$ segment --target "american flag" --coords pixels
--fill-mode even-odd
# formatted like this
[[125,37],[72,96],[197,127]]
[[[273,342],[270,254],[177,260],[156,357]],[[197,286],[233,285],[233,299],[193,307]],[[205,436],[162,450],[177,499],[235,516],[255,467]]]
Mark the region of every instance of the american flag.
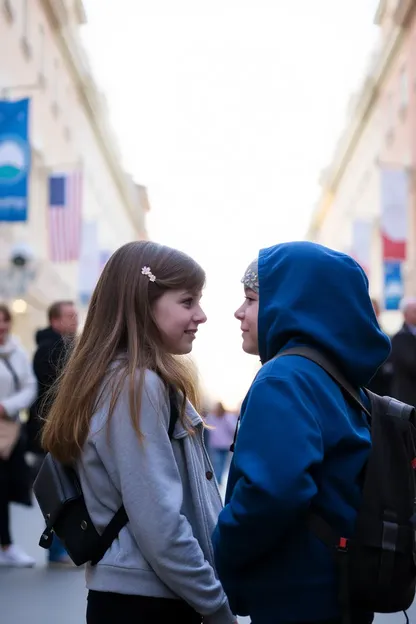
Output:
[[50,259],[54,262],[68,262],[78,260],[80,256],[81,244],[82,200],[83,180],[81,171],[77,170],[71,172],[49,175],[49,196],[48,215]]

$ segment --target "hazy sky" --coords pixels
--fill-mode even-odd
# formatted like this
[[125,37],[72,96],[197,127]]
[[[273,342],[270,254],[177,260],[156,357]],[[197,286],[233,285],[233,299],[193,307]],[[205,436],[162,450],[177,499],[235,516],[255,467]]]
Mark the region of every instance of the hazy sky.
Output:
[[303,238],[317,196],[319,172],[327,163],[344,121],[350,93],[360,84],[378,33],[373,23],[377,0],[198,0],[85,0],[89,21],[83,35],[97,80],[107,96],[112,122],[119,139],[125,167],[148,188],[152,211],[147,224],[151,238],[179,248],[194,256],[207,271],[208,280],[203,302],[209,319],[196,340],[194,351],[205,386],[212,395],[232,406],[242,400],[257,364],[256,359],[242,353],[239,323],[232,318],[243,297],[240,279],[248,263],[254,258],[260,248],[286,240]]

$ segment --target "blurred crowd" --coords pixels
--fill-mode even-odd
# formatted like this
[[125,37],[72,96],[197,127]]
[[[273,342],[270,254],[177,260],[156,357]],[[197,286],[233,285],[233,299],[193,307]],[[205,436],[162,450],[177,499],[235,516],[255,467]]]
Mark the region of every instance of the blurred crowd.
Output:
[[[36,333],[36,349],[32,362],[17,337],[12,334],[12,316],[8,306],[0,305],[0,547],[0,566],[29,567],[36,565],[34,559],[28,555],[14,542],[11,530],[9,508],[12,502],[29,506],[32,505],[32,484],[44,456],[39,437],[44,413],[46,412],[50,395],[62,369],[67,354],[78,327],[78,316],[76,306],[71,301],[60,301],[51,305],[48,311],[48,326]],[[71,565],[71,561],[60,542],[55,538],[48,553],[49,564],[53,566]]]
[[[416,406],[416,298],[404,298],[401,304],[401,310],[403,317],[403,324],[399,332],[391,337],[392,350],[390,356],[371,381],[369,388],[373,392],[382,396],[390,396],[409,405]],[[373,305],[376,316],[380,320],[380,304],[373,299]]]

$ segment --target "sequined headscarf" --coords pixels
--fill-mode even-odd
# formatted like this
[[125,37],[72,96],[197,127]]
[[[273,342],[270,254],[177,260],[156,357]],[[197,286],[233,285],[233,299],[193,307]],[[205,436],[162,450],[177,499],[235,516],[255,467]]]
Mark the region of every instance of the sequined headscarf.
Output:
[[241,281],[243,283],[244,287],[252,290],[258,294],[259,292],[258,267],[258,259],[255,259],[247,268],[243,277]]

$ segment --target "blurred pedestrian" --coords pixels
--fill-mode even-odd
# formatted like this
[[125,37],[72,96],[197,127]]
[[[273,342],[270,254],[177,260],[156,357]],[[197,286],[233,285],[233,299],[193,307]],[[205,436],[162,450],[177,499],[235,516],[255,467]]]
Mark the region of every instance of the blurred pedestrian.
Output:
[[[75,463],[85,500],[93,523],[101,533],[123,504],[130,520],[95,567],[87,564],[88,607],[87,624],[152,624],[159,622],[182,624],[200,623],[221,624],[236,622],[228,607],[228,601],[214,570],[210,537],[222,505],[219,492],[203,444],[203,421],[193,406],[196,401],[194,376],[186,363],[176,356],[190,353],[200,325],[207,320],[199,302],[206,275],[196,262],[181,252],[150,242],[134,242],[121,247],[106,264],[92,298],[83,332],[65,371],[43,431],[43,444],[59,461]],[[178,398],[179,416],[171,435],[170,393]]]
[[[287,623],[341,624],[343,620],[339,600],[339,580],[332,550],[317,539],[308,523],[308,513],[315,510],[315,517],[325,517],[337,534],[351,537],[362,496],[362,476],[371,448],[371,435],[365,414],[346,400],[338,384],[316,363],[300,355],[275,358],[279,353],[293,347],[307,347],[318,350],[331,359],[357,389],[366,385],[390,353],[390,341],[379,328],[368,293],[368,283],[363,271],[352,258],[312,243],[283,243],[262,251],[244,274],[245,301],[235,314],[241,325],[244,351],[260,357],[262,366],[243,403],[233,459],[230,470],[225,503],[213,540],[218,572],[234,612],[240,615],[250,615],[254,624]],[[368,624],[374,615],[353,612],[350,621],[356,624]]]
[[30,471],[25,459],[25,452],[26,446],[20,418],[22,411],[28,409],[36,395],[36,381],[27,355],[17,338],[11,335],[12,316],[7,306],[0,304],[0,547],[0,566],[23,567],[31,567],[35,565],[35,560],[24,552],[21,548],[13,543],[11,533],[9,507],[11,502],[16,502],[28,506],[32,505],[31,492]]
[[392,389],[392,396],[398,400],[407,403],[416,407],[416,298],[404,298],[401,304],[401,309],[404,319],[404,323],[401,329],[392,339],[392,352],[391,359],[393,368]]
[[[392,389],[393,367],[391,357],[383,363],[369,383],[367,387],[372,392],[381,396],[392,396]],[[373,310],[379,323],[380,323],[380,314],[381,312],[379,303],[376,299],[372,299]]]
[[[35,458],[34,467],[34,473],[45,455],[41,445],[41,433],[43,420],[46,416],[51,403],[51,391],[63,369],[73,343],[78,328],[78,315],[76,307],[72,301],[57,301],[50,306],[48,310],[49,325],[45,329],[39,330],[36,334],[37,349],[33,361],[33,367],[38,383],[38,392],[36,400],[30,410],[30,416],[27,428],[28,432],[28,450],[32,452]],[[55,536],[48,554],[49,565],[73,565],[59,539]]]
[[213,410],[207,413],[206,424],[210,426],[208,437],[208,449],[213,466],[215,475],[219,483],[221,483],[227,465],[227,461],[230,455],[230,447],[233,441],[235,430],[237,423],[237,415],[226,411],[222,403],[218,402]]

